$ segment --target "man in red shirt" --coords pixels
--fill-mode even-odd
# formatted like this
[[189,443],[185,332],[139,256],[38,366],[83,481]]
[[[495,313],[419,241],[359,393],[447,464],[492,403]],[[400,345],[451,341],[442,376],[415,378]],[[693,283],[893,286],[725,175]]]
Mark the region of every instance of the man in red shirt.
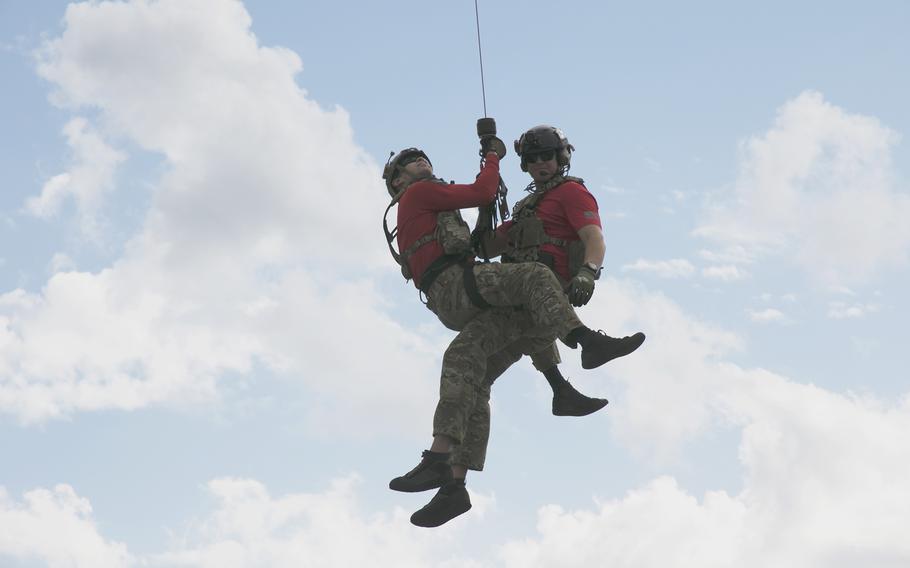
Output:
[[[427,298],[427,305],[449,329],[460,331],[444,353],[440,383],[440,395],[433,421],[433,443],[414,470],[389,482],[393,490],[412,492],[440,488],[431,501],[410,518],[418,526],[438,526],[471,508],[464,482],[468,468],[481,471],[489,435],[489,394],[492,381],[523,355],[545,350],[556,337],[595,335],[577,319],[555,275],[545,265],[534,262],[509,264],[475,263],[470,241],[470,231],[456,211],[468,207],[476,207],[493,202],[499,181],[499,160],[506,150],[499,138],[485,141],[483,168],[473,184],[448,184],[433,176],[433,168],[426,154],[415,148],[405,149],[387,163],[383,176],[394,204],[398,203],[397,245],[402,254],[398,255],[390,245],[397,232],[385,230],[390,247],[403,272]],[[582,348],[594,360],[605,360],[604,343],[596,337]]]
[[[530,174],[533,180],[526,190],[531,194],[515,204],[512,219],[498,228],[495,247],[503,253],[503,262],[541,262],[550,267],[557,276],[573,306],[580,307],[590,300],[601,271],[606,249],[596,200],[583,184],[583,180],[568,175],[573,147],[560,129],[542,124],[527,131],[515,143],[515,151],[521,158],[521,168]],[[562,339],[570,348],[582,344],[582,367],[591,368],[608,360],[631,353],[644,342],[645,334],[638,332],[629,337],[615,338],[599,332],[570,335]],[[557,366],[560,360],[555,344],[551,348],[531,356],[536,368],[541,369],[553,387],[555,400],[564,381]],[[602,360],[584,352],[584,346],[595,338],[606,343],[602,352],[609,358]]]

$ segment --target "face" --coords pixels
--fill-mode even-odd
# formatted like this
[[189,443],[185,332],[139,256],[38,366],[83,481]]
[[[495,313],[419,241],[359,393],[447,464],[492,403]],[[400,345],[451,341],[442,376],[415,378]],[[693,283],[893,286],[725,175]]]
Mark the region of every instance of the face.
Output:
[[558,162],[554,151],[551,150],[540,153],[531,153],[524,156],[528,171],[535,183],[543,183],[547,181],[559,172]]
[[416,180],[431,177],[433,173],[432,165],[422,156],[415,156],[413,159],[405,160],[403,166],[399,166],[399,173],[392,185],[398,190],[402,190]]
[[432,167],[426,159],[421,156],[417,156],[413,161],[410,161],[400,170],[404,173],[410,176],[414,179],[417,179],[431,175],[433,172]]

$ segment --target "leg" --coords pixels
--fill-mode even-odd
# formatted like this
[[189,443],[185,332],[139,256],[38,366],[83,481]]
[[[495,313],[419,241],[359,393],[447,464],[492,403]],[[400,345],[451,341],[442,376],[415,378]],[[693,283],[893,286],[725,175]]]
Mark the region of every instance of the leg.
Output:
[[482,387],[477,392],[474,408],[469,418],[469,428],[462,443],[453,449],[451,459],[454,478],[463,478],[467,470],[483,471],[490,430],[490,409],[489,404],[490,392],[493,382],[523,356],[519,343],[514,343],[505,349],[488,358],[486,375]]
[[544,375],[553,390],[552,413],[557,416],[585,416],[593,413],[605,407],[609,402],[605,399],[589,397],[577,391],[562,375],[558,367],[561,361],[556,343],[551,343],[548,347],[531,355],[532,361],[536,369]]
[[[482,470],[484,463],[490,425],[489,398],[491,383],[520,356],[520,351],[509,351],[504,348],[519,338],[530,322],[527,314],[510,310],[487,310],[466,325],[444,353],[440,392],[440,398],[434,418],[434,439],[443,437],[457,444],[452,456],[451,479],[442,479],[439,490],[429,503],[412,515],[411,523],[423,527],[437,527],[470,509],[471,505],[465,485],[465,477],[468,469]],[[493,355],[506,351],[498,357]]]
[[[558,280],[549,268],[537,261],[512,264],[480,264],[473,268],[479,294],[491,305],[520,307],[529,313],[535,325],[546,332],[551,330],[555,322],[559,322],[557,334],[569,347],[582,344],[582,368],[593,369],[615,358],[629,354],[640,346],[646,337],[640,332],[630,337],[613,338],[601,332],[594,332],[583,324],[568,301]],[[532,329],[525,332],[527,337],[533,336],[536,332]]]

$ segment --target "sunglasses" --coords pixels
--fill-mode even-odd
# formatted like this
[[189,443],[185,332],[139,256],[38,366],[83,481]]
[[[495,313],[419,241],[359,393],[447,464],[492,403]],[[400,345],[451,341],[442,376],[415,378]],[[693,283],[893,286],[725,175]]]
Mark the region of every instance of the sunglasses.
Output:
[[419,159],[424,158],[423,153],[416,153],[409,154],[400,159],[397,165],[400,168],[402,168],[413,162],[417,161]]
[[555,158],[555,150],[548,150],[546,151],[538,152],[526,154],[522,156],[523,160],[527,163],[533,163],[539,161],[547,161],[551,160]]

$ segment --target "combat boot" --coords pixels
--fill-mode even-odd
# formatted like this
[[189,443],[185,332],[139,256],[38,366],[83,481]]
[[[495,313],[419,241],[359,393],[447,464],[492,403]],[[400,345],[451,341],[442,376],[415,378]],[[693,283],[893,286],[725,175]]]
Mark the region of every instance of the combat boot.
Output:
[[411,516],[411,523],[417,526],[426,528],[437,527],[470,510],[472,506],[463,479],[451,481],[442,486],[430,502]]
[[581,361],[583,369],[594,369],[618,357],[624,356],[636,350],[645,341],[645,334],[640,332],[621,338],[610,337],[601,331],[588,333],[578,341],[582,347]]
[[422,454],[422,459],[416,467],[409,472],[390,481],[389,488],[396,491],[407,492],[418,492],[440,487],[452,480],[452,471],[448,459],[449,453],[438,453],[425,450]]
[[609,401],[605,399],[588,397],[577,391],[568,381],[565,381],[555,388],[552,401],[552,414],[558,416],[575,416],[577,417],[589,415],[605,407]]

